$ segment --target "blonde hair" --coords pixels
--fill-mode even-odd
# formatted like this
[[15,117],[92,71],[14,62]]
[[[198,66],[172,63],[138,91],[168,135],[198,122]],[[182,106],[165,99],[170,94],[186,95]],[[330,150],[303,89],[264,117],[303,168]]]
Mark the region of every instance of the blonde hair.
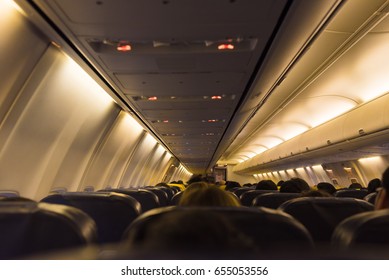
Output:
[[240,203],[237,197],[230,193],[222,190],[217,187],[208,184],[204,182],[197,182],[191,184],[184,192],[180,200],[179,205],[182,206],[240,206]]

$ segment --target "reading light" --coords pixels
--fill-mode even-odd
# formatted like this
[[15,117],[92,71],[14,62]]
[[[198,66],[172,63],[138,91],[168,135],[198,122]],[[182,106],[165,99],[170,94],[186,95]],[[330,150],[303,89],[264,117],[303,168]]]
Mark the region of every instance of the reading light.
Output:
[[218,96],[214,95],[216,96],[212,96],[211,99],[214,100],[218,100],[222,99],[222,96],[216,95]]
[[117,51],[123,52],[126,52],[131,51],[132,48],[130,44],[126,43],[118,43],[117,48],[116,47]]
[[156,101],[158,98],[155,96],[151,96],[153,97],[148,97],[148,100],[151,101]]
[[234,45],[232,44],[221,44],[219,45],[218,46],[218,50],[232,50],[234,49]]

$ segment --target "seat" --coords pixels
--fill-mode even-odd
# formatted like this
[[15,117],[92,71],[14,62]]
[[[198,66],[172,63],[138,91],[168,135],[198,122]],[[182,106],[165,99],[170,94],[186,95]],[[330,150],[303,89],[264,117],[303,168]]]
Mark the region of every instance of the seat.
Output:
[[171,199],[176,192],[177,191],[171,188],[167,187],[164,187],[158,186],[154,188],[159,189],[165,191],[167,193],[169,201],[169,203]]
[[130,196],[134,198],[140,203],[141,207],[142,213],[147,211],[151,209],[157,208],[161,206],[159,200],[158,196],[149,190],[141,189],[114,189],[110,191],[125,194]]
[[181,192],[176,193],[172,198],[170,202],[170,205],[179,205],[179,203],[180,199],[183,194],[183,191],[179,191]]
[[250,190],[241,194],[239,198],[240,198],[241,204],[244,206],[252,206],[253,200],[258,196],[267,193],[277,192],[278,194],[278,191],[270,190]]
[[[241,246],[251,252],[259,252],[265,254],[276,252],[286,251],[291,248],[311,249],[313,245],[310,234],[303,225],[290,216],[279,211],[264,208],[260,209],[244,207],[184,207],[172,206],[152,210],[138,217],[129,227],[123,236],[124,243],[134,250],[146,250],[150,251],[163,249],[163,253],[182,250],[187,253],[202,248],[207,251],[207,248],[224,250],[226,248],[218,248],[217,243],[222,239],[231,237],[235,239],[239,236],[243,240]],[[220,233],[219,229],[224,227],[223,223],[219,223],[219,218],[229,224],[234,230],[224,230]],[[236,250],[236,242],[231,247]]]
[[69,192],[62,194],[55,194],[47,196],[41,200],[43,202],[66,205],[75,207],[83,211],[93,218],[96,223],[98,231],[98,242],[101,243],[115,242],[119,241],[124,231],[127,227],[141,212],[141,207],[139,202],[135,199],[124,194],[110,192],[106,193],[102,192],[95,193],[81,192]]
[[252,187],[240,187],[242,188],[238,188],[237,190],[232,191],[238,198],[245,192],[250,191],[255,189]]
[[372,192],[374,193],[371,193],[365,196],[363,199],[368,202],[374,205],[375,203],[376,198],[377,196],[377,192]]
[[367,194],[368,196],[368,190],[366,189],[343,189],[336,191],[334,194],[335,197],[348,197],[352,198],[363,199]]
[[364,212],[373,210],[374,206],[366,201],[352,198],[319,197],[300,197],[302,198],[297,198],[284,202],[278,209],[283,211],[291,215],[302,223],[309,230],[315,242],[329,242],[334,229],[343,220],[353,215]]
[[389,209],[382,210],[378,210],[354,215],[346,219],[335,228],[332,238],[332,244],[335,248],[342,249],[354,248],[360,246],[365,247],[369,245],[374,245],[382,247],[384,245],[389,247]]
[[149,191],[153,193],[158,197],[159,205],[160,206],[165,207],[163,206],[168,206],[170,202],[168,195],[164,190],[152,187],[149,187],[144,189],[144,190]]
[[273,193],[268,193],[262,194],[256,197],[253,201],[252,206],[261,207],[265,207],[273,209],[277,209],[281,204],[291,199],[296,198],[301,196],[301,194],[299,193],[281,193],[275,192]]
[[6,259],[23,258],[27,255],[80,246],[95,242],[97,238],[97,230],[96,225],[92,218],[82,211],[76,208],[63,205],[55,205],[30,201],[16,201],[8,202],[2,201],[0,204],[0,259]]

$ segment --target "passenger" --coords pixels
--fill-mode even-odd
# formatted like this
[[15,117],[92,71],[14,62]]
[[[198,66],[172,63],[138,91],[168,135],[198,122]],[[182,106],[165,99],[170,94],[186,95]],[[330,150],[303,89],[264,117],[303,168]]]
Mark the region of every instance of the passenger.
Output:
[[240,183],[233,181],[227,181],[226,184],[225,190],[229,190],[235,188],[241,188],[241,187]]
[[277,190],[277,185],[271,180],[262,180],[256,184],[256,190]]
[[232,193],[224,191],[215,186],[210,186],[204,182],[198,182],[192,184],[185,190],[180,199],[179,206],[240,206],[240,203],[237,197],[232,194]]
[[251,239],[245,235],[239,232],[237,228],[228,220],[216,213],[206,211],[183,211],[169,213],[153,223],[146,229],[144,240],[139,244],[138,242],[139,249],[145,253],[160,254],[164,257],[175,256],[179,255],[186,257],[212,257],[223,258],[228,256],[220,254],[228,253],[233,255],[243,253],[247,254],[253,248]]
[[187,182],[188,185],[192,184],[192,183],[204,181],[204,179],[202,175],[198,174],[193,174],[189,180]]
[[389,168],[388,168],[383,172],[381,183],[382,183],[382,187],[378,188],[377,191],[378,191],[377,196],[375,202],[375,209],[379,210],[381,209],[385,209],[389,208]]
[[367,189],[368,189],[368,193],[372,193],[378,191],[376,190],[382,186],[381,180],[377,178],[376,178],[374,179],[373,179],[369,181]]
[[285,181],[283,180],[279,180],[281,181],[278,181],[277,185],[278,189],[281,188],[281,187]]
[[325,182],[319,182],[317,185],[317,189],[321,191],[326,192],[332,195],[337,191],[335,187],[331,183]]
[[158,187],[169,187],[169,185],[167,183],[161,182],[155,185]]
[[361,184],[356,182],[349,185],[351,186],[347,187],[350,189],[362,189],[363,188]]
[[282,185],[280,189],[280,192],[293,193],[300,193],[304,191],[308,191],[311,189],[310,188],[307,182],[304,180],[300,178],[294,177],[296,178],[292,178],[289,180],[285,181]]

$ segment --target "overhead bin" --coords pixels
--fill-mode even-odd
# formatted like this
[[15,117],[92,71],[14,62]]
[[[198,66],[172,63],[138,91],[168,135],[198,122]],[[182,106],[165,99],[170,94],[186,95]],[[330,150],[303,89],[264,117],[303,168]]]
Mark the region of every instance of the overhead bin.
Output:
[[236,172],[253,172],[254,169],[259,170],[265,166],[269,167],[269,163],[274,162],[278,165],[289,164],[294,161],[297,165],[298,161],[307,159],[306,154],[313,151],[319,151],[325,148],[325,153],[338,153],[340,149],[328,149],[331,145],[338,144],[344,144],[343,150],[347,150],[350,141],[376,133],[381,131],[380,136],[387,128],[389,136],[389,115],[386,108],[389,108],[389,93],[357,107],[346,113],[334,119],[312,129],[281,144],[235,166],[233,170]]

